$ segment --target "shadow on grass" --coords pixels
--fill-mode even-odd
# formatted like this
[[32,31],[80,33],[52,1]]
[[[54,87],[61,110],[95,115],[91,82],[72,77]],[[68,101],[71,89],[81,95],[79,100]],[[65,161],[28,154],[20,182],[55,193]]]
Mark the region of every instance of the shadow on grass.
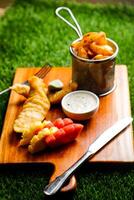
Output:
[[[6,165],[0,165],[0,176],[5,174],[8,178],[8,176],[12,178],[13,177],[19,181],[19,180],[21,176],[22,181],[29,177],[31,181],[34,178],[38,177],[37,181],[38,180],[40,180],[44,175],[44,179],[41,182],[42,186],[41,187],[40,192],[42,192],[42,200],[53,200],[68,199],[73,200],[74,198],[75,191],[72,191],[67,193],[63,193],[59,192],[54,195],[50,196],[43,194],[43,189],[48,183],[54,169],[52,165],[46,164],[21,164],[13,165],[10,164]],[[79,183],[80,179],[84,177],[88,174],[89,176],[94,174],[97,178],[99,174],[101,176],[106,176],[108,175],[113,176],[115,172],[122,174],[122,175],[126,173],[134,170],[134,166],[133,163],[129,163],[125,164],[124,163],[120,164],[112,163],[86,163],[80,167],[75,173],[76,178],[78,183],[78,189],[79,187]]]

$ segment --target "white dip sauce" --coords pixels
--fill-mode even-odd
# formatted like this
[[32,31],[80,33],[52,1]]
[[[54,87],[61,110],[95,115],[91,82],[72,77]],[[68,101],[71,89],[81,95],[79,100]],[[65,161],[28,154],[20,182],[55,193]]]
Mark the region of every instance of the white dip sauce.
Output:
[[73,95],[68,95],[68,96],[65,102],[65,108],[71,112],[76,113],[84,113],[89,111],[95,108],[97,103],[97,102],[94,96],[91,95],[83,91],[83,92],[74,93]]

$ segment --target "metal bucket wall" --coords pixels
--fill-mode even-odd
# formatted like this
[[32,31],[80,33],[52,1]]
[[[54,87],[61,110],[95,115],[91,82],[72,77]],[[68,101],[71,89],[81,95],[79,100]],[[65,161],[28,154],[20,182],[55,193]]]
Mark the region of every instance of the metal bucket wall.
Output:
[[115,80],[114,76],[115,72],[115,61],[118,51],[118,47],[116,43],[110,39],[107,39],[110,46],[112,46],[114,53],[113,55],[105,59],[99,60],[90,60],[78,57],[73,51],[71,47],[70,48],[70,52],[72,56],[72,80],[77,82],[78,84],[78,89],[88,90],[98,95],[105,95],[113,91],[115,87]]

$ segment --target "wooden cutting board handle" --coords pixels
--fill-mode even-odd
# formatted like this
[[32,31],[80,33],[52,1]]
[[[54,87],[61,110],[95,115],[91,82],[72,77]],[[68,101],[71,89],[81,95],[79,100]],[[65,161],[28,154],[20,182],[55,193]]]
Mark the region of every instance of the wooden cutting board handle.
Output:
[[[66,185],[62,185],[64,186],[60,189],[60,192],[66,193],[67,192],[71,192],[75,190],[77,186],[77,182],[75,177],[76,176],[72,175],[65,184]],[[69,167],[66,166],[64,169],[60,170],[60,165],[57,165],[57,167],[54,166],[54,170],[51,177],[50,178],[49,183],[53,182],[56,178],[57,177],[59,176],[69,168]]]
[[67,185],[65,185],[65,186],[61,188],[61,192],[65,192],[63,193],[67,192],[71,192],[75,190],[76,190],[77,184],[77,182],[75,176],[74,175],[69,179],[69,183],[68,181]]

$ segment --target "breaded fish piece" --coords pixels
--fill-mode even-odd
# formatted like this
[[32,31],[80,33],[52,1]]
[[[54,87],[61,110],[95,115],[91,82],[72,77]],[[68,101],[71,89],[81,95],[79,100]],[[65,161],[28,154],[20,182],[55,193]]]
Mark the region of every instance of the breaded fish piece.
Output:
[[[40,122],[42,122],[45,118],[49,109],[50,109],[50,102],[47,96],[47,89],[45,84],[42,79],[39,78],[35,76],[33,76],[28,80],[30,87],[30,89],[28,97],[24,103],[22,109],[14,123],[14,131],[18,133],[22,133],[22,140],[23,138],[23,134],[25,133],[29,133],[32,128],[31,129],[32,124]],[[24,142],[23,140],[23,144],[24,146]],[[18,91],[17,91],[18,93],[20,92]],[[21,140],[20,143],[21,145]]]
[[22,138],[19,143],[19,147],[20,146],[28,145],[30,142],[30,141],[32,138],[34,136],[41,130],[44,128],[45,128],[45,126],[51,121],[44,120],[43,122],[39,122],[39,121],[32,123],[31,124],[30,128],[23,132]]
[[21,95],[22,95],[27,98],[29,94],[30,88],[30,86],[28,85],[17,83],[15,84],[9,88],[15,91],[15,92]]

